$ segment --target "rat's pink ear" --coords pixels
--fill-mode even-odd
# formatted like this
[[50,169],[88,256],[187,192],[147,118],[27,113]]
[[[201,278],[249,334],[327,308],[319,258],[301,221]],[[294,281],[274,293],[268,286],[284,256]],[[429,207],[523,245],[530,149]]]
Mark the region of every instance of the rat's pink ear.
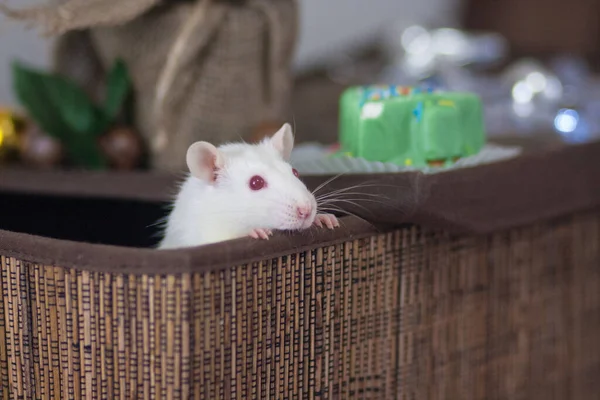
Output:
[[222,168],[224,164],[223,156],[215,146],[207,142],[196,142],[190,146],[187,152],[186,159],[188,167],[192,175],[197,178],[211,183],[215,182],[218,170]]
[[289,161],[294,144],[294,138],[293,134],[292,129],[289,123],[285,123],[271,138],[270,140],[272,144],[275,148],[281,155],[284,160]]

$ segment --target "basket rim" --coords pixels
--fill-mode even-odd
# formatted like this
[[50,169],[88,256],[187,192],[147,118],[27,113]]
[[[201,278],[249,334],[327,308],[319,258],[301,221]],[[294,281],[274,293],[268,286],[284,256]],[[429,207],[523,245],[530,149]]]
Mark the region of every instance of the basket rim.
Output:
[[13,257],[25,262],[95,272],[138,274],[178,274],[217,271],[234,266],[268,260],[286,255],[298,253],[318,247],[334,245],[343,242],[356,240],[382,233],[386,230],[356,217],[342,217],[340,221],[341,227],[334,230],[319,229],[313,228],[291,236],[276,232],[269,241],[258,241],[248,238],[238,239],[201,246],[177,249],[158,250],[150,248],[137,248],[62,240],[23,233],[0,230],[0,257]]
[[[349,217],[343,218],[344,228],[333,230],[310,230],[290,236],[280,233],[270,240],[257,242],[249,239],[241,239],[192,248],[169,250],[124,247],[68,241],[0,230],[0,255],[15,257],[26,262],[96,271],[138,274],[168,274],[214,271],[242,264],[275,258],[284,255],[375,235],[403,224],[414,224],[433,229],[441,229],[453,234],[486,234],[599,207],[600,202],[600,140],[584,144],[554,147],[538,152],[532,152],[506,161],[429,175],[416,172],[391,174],[347,175],[328,184],[329,191],[367,181],[375,182],[380,186],[366,188],[369,192],[387,195],[389,199],[365,210],[359,208],[347,210],[365,219]],[[88,196],[95,194],[85,188],[78,192],[75,188],[88,176],[87,187],[99,184],[113,188],[104,194],[108,197],[124,197],[117,186],[134,187],[126,196],[136,194],[135,198],[149,201],[166,200],[165,190],[173,180],[166,175],[131,173],[121,177],[120,184],[116,186],[112,174],[79,172],[73,180],[68,173],[55,173],[58,177],[69,178],[62,188],[65,194]],[[314,187],[329,178],[324,176],[305,178],[308,188]],[[2,180],[12,172],[0,171],[0,191],[8,186]],[[132,183],[138,176],[144,182]]]

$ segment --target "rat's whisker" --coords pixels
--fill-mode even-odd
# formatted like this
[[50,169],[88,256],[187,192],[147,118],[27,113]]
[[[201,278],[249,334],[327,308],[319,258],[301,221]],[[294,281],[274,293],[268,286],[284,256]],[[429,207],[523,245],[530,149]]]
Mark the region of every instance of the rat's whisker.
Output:
[[[363,187],[365,186],[363,185],[351,185],[353,186],[349,186],[342,188],[333,190],[327,193],[333,193],[342,192],[358,188]],[[375,186],[374,184],[373,186]]]
[[326,207],[319,210],[321,211],[328,212],[326,211],[332,212],[336,212],[341,214],[346,215],[352,216],[362,220],[364,220],[364,219],[357,215],[351,212],[335,207]]
[[[347,202],[345,203],[354,202],[364,202],[373,203],[385,206],[386,208],[390,208],[397,211],[405,213],[403,212],[407,211],[399,205],[392,201],[392,199],[384,199],[389,201],[385,201],[378,199],[352,198],[342,198],[340,199],[335,198],[331,199],[328,199],[321,203],[326,204],[334,204],[337,202]],[[356,207],[361,205],[355,203]]]
[[346,190],[344,191],[336,191],[327,193],[321,196],[316,197],[318,198],[329,197],[333,195],[340,194],[344,195],[353,194],[361,194],[369,196],[374,196],[383,197],[383,195],[377,193],[357,192],[350,192]]
[[[338,195],[343,196],[353,195],[360,196],[365,196],[375,198],[382,198],[388,200],[392,200],[391,198],[382,195],[370,193],[354,192],[345,192]],[[316,198],[317,201],[322,200],[329,199],[339,194],[337,193],[332,193],[332,194],[321,196]]]
[[396,187],[400,186],[396,184],[393,185],[389,184],[385,184],[381,183],[381,178],[377,179],[366,180],[360,183],[362,184],[366,184],[383,187]]
[[387,206],[389,203],[385,201],[379,199],[351,198],[333,198],[331,199],[326,199],[324,202],[334,203],[339,201],[346,202],[350,201],[361,202],[367,202],[379,204]]
[[375,195],[376,196],[359,197],[363,194],[360,193],[351,197],[344,197],[342,196],[322,198],[317,200],[317,203],[330,202],[334,202],[340,200],[361,201],[375,203],[383,204],[387,204],[394,201],[393,199],[386,197],[379,196]]
[[313,195],[317,194],[315,193],[317,192],[328,184],[330,183],[341,176],[345,174],[344,173],[340,173],[340,174],[334,176],[321,184],[315,189],[312,192]]
[[[359,204],[349,201],[342,201],[342,203],[350,204],[363,210],[366,212],[372,212],[369,209]],[[343,207],[337,203],[327,203],[323,205],[330,207],[335,206],[341,208]]]
[[325,193],[320,196],[325,196],[343,193],[347,192],[354,189],[368,188],[371,187],[381,187],[378,185],[355,185],[335,190]]
[[327,204],[328,205],[329,205],[341,202],[342,203],[350,204],[360,208],[366,211],[367,212],[372,212],[372,211],[368,209],[368,208],[350,200],[342,200],[338,199],[336,202]]
[[167,221],[167,220],[166,216],[165,218],[162,218],[155,222],[151,224],[147,225],[146,224],[146,228],[152,228],[165,225]]

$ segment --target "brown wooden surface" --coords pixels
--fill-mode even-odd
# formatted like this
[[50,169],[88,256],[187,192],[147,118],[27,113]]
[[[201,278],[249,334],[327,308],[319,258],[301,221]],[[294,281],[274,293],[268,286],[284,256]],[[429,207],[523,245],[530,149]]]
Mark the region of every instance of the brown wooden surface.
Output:
[[600,66],[600,3],[596,0],[466,0],[464,26],[469,29],[499,32],[506,37],[515,56],[546,56],[559,53],[576,54],[586,56],[595,62],[596,67]]

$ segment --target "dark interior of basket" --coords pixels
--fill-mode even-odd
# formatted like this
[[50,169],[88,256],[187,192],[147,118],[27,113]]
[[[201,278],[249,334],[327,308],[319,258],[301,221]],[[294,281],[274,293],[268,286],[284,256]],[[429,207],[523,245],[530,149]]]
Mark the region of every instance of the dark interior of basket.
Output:
[[32,234],[50,238],[133,247],[150,247],[158,243],[160,231],[158,221],[167,214],[167,203],[125,199],[109,199],[90,197],[74,197],[66,195],[47,195],[16,193],[1,193],[0,198],[0,208],[1,212],[0,225],[1,230]]

